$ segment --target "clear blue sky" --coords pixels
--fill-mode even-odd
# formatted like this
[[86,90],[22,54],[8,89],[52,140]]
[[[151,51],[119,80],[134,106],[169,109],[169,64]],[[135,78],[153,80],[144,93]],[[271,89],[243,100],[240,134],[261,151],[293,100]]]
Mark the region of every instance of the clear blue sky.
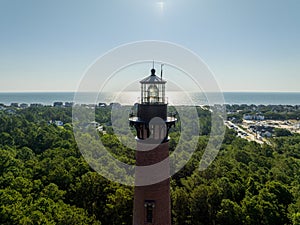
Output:
[[162,4],[155,0],[111,0],[107,1],[91,0],[87,1],[55,0],[0,0],[0,92],[13,91],[74,91],[86,68],[98,57],[112,48],[128,42],[144,40],[163,40],[180,44],[196,52],[212,69],[222,90],[227,91],[300,91],[300,1],[296,0],[190,0],[161,0]]

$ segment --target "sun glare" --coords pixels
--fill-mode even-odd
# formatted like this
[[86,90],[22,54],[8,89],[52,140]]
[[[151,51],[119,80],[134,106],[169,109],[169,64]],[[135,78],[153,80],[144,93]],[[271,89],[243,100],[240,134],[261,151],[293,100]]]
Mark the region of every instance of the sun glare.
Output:
[[165,3],[161,1],[156,3],[158,4],[157,5],[160,11],[163,12],[164,10]]

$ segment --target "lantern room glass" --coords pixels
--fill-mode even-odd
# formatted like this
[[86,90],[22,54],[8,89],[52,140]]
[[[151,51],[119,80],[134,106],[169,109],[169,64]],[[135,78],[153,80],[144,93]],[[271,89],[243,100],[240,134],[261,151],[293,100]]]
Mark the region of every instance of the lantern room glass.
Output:
[[141,103],[144,104],[165,104],[165,84],[163,83],[142,83],[141,86]]
[[151,85],[150,85],[148,89],[148,93],[149,103],[155,103],[159,102],[159,90],[157,86],[153,84]]

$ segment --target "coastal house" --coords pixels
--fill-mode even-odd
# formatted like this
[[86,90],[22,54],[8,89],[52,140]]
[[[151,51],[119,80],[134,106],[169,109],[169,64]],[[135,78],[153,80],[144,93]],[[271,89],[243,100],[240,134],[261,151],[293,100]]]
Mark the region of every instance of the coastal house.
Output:
[[100,126],[100,124],[98,122],[94,121],[93,121],[88,124],[96,128]]
[[258,125],[250,125],[248,128],[249,131],[253,133],[255,133],[260,136],[263,137],[272,137],[274,131],[274,127],[270,126]]
[[31,107],[33,108],[38,107],[42,107],[43,105],[39,103],[31,103],[30,106]]
[[73,107],[74,103],[75,102],[65,102],[64,106],[67,107]]
[[272,133],[268,131],[266,131],[260,134],[262,135],[260,136],[264,137],[268,137],[268,138],[272,137]]
[[265,119],[265,117],[263,115],[259,114],[252,115],[248,114],[244,114],[243,117],[244,120],[257,120],[261,121]]
[[89,123],[88,126],[91,126],[95,128],[100,132],[103,132],[104,130],[103,126],[97,122],[95,121],[93,121]]
[[55,107],[62,107],[63,106],[63,102],[54,102],[53,105]]
[[294,123],[294,128],[296,129],[300,129],[300,123],[296,123],[295,125]]
[[24,103],[22,103],[21,105],[20,103],[20,108],[24,109],[27,108],[28,108],[28,104]]
[[64,123],[62,121],[58,120],[54,121],[55,125],[58,126],[63,126]]
[[253,117],[251,116],[253,115],[245,114],[243,116],[244,121],[245,120],[252,120]]
[[58,120],[51,120],[47,123],[49,124],[47,125],[54,124],[57,126],[63,126],[64,124],[62,121]]
[[98,107],[106,107],[108,105],[105,103],[100,103],[99,102]]

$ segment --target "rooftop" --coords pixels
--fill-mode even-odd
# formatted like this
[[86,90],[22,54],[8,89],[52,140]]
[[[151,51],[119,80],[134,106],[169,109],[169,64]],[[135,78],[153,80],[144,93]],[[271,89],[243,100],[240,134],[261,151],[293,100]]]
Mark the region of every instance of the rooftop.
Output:
[[166,82],[166,81],[155,75],[155,69],[152,69],[151,71],[151,75],[147,77],[140,81],[140,83],[152,83],[165,84]]

